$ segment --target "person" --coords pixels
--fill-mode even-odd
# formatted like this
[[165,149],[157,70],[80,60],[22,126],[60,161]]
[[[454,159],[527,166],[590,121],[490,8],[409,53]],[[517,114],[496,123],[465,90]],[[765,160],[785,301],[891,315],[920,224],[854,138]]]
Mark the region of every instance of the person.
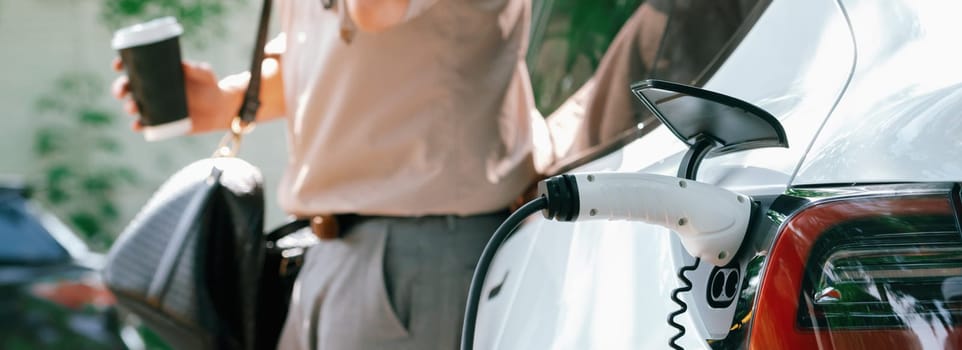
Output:
[[[310,249],[296,283],[279,347],[286,349],[457,349],[467,291],[474,267],[489,236],[506,217],[508,206],[536,177],[532,140],[543,122],[534,109],[524,61],[530,13],[529,0],[335,0],[329,8],[323,0],[281,0],[278,4],[282,32],[266,48],[258,122],[286,117],[289,149],[287,167],[279,188],[279,203],[288,214],[317,223],[310,228],[324,240]],[[250,74],[242,73],[218,81],[208,64],[184,62],[184,71],[189,113],[195,133],[226,129],[239,107]],[[112,85],[116,98],[127,99],[127,81],[121,76]],[[136,115],[136,105],[128,99],[123,109]],[[335,220],[340,231],[331,237],[332,226],[319,224]]]

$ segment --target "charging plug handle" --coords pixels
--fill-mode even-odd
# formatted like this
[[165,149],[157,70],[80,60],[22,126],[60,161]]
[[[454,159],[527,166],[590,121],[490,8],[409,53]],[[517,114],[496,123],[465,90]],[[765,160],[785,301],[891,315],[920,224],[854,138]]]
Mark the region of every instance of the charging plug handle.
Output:
[[751,215],[751,201],[748,197],[714,185],[670,176],[636,173],[582,173],[556,176],[542,181],[539,185],[539,195],[547,199],[546,209],[541,210],[546,218],[559,221],[616,220],[637,221],[664,227],[678,234],[684,247],[692,256],[699,257],[717,266],[723,266],[728,263],[738,250],[746,233]]

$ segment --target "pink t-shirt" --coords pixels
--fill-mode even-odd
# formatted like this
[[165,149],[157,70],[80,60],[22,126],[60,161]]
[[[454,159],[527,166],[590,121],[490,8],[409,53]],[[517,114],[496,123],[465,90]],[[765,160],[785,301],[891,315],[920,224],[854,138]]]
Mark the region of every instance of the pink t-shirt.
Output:
[[[290,158],[279,194],[281,206],[289,213],[300,216],[328,213],[352,213],[388,215],[473,214],[503,209],[533,180],[532,131],[541,121],[532,99],[524,61],[531,5],[525,0],[412,0],[407,21],[382,33],[357,32],[342,8],[324,9],[319,0],[280,0],[280,16],[287,46],[282,61],[287,105]],[[350,43],[342,39],[341,29],[352,31]]]

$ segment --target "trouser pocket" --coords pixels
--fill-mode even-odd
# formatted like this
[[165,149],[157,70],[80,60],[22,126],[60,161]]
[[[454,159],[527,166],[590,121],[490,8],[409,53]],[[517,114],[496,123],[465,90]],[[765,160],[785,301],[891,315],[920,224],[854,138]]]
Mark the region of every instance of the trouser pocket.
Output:
[[383,314],[379,317],[383,320],[389,334],[394,334],[398,336],[408,336],[411,311],[411,291],[413,284],[413,275],[408,264],[397,262],[396,255],[389,246],[390,235],[385,232],[382,236],[375,254],[376,258],[372,267],[377,270],[370,275],[377,278],[372,285],[377,287],[378,309]]

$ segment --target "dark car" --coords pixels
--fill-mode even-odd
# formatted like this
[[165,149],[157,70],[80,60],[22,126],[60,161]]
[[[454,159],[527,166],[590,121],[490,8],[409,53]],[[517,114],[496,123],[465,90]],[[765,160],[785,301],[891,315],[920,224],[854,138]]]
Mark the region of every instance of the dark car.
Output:
[[[98,270],[103,257],[88,250],[87,246],[68,228],[50,214],[42,210],[29,200],[28,191],[22,186],[0,185],[0,274],[0,349],[128,349],[121,336],[122,326],[115,308],[113,296],[101,285]],[[137,333],[128,331],[128,340],[139,340]]]

